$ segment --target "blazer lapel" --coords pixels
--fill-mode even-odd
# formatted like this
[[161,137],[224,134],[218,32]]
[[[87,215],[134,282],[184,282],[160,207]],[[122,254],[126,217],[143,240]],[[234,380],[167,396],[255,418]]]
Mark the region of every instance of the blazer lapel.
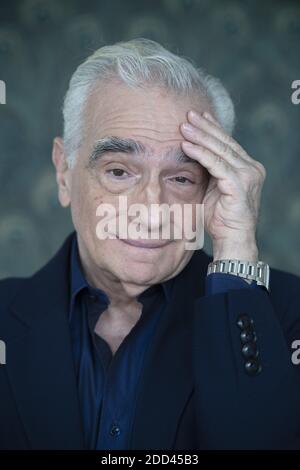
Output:
[[30,447],[34,449],[83,449],[83,437],[80,420],[80,414],[72,355],[68,321],[68,282],[69,254],[72,235],[71,235],[56,256],[41,270],[32,277],[24,281],[22,288],[15,299],[11,307],[12,312],[7,347],[7,369],[13,393]]
[[204,294],[204,284],[209,257],[202,251],[194,254],[189,264],[174,280],[172,301],[160,320],[157,330],[146,356],[138,393],[137,403],[130,446],[131,449],[171,449],[174,443],[176,433],[183,410],[193,391],[194,385],[192,362],[192,327],[193,305],[195,298]]

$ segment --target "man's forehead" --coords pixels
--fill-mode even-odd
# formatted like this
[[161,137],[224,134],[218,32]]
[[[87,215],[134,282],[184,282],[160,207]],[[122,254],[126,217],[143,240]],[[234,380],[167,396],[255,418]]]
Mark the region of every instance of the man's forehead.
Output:
[[[101,90],[98,95],[90,97],[90,105],[94,108],[90,110],[90,119],[86,123],[86,142],[89,148],[95,150],[95,145],[102,139],[106,139],[106,144],[109,145],[107,138],[115,136],[125,139],[130,139],[144,142],[138,148],[139,154],[146,153],[150,155],[162,151],[167,156],[171,155],[175,148],[180,149],[180,143],[183,139],[179,125],[187,119],[187,112],[191,109],[202,110],[209,110],[204,104],[198,105],[197,100],[192,101],[190,97],[180,97],[155,88],[138,90],[132,89],[125,85],[119,85],[123,92],[121,93],[119,88],[112,85]],[[98,152],[103,153],[100,147]]]
[[116,84],[112,83],[104,86],[95,88],[89,98],[87,110],[91,114],[94,119],[94,123],[100,123],[106,133],[112,133],[113,129],[119,126],[127,125],[133,127],[140,124],[146,128],[148,126],[154,130],[158,130],[162,127],[168,131],[177,130],[172,127],[186,118],[186,114],[190,109],[195,108],[199,111],[204,110],[209,110],[209,105],[207,101],[204,97],[181,95],[165,90],[160,87],[156,86],[137,88],[131,88],[124,84],[120,83]]

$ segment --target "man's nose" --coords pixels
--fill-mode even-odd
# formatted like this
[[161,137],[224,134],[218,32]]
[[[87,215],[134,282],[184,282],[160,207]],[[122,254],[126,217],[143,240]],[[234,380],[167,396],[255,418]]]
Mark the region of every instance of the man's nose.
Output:
[[147,184],[142,192],[141,196],[145,205],[150,207],[153,204],[161,204],[166,201],[164,201],[165,197],[163,188],[159,181],[155,180],[151,181]]
[[163,221],[162,215],[158,212],[160,207],[167,202],[165,192],[161,186],[158,181],[152,181],[147,184],[140,195],[138,203],[145,205],[145,211],[141,211],[141,217],[140,219],[145,230],[159,233],[162,229]]

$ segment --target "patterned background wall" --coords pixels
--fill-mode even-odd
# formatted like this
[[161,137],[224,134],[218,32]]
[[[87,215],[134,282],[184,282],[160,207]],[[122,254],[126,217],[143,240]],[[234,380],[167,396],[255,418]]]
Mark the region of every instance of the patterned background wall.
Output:
[[236,105],[238,123],[235,136],[248,152],[265,165],[268,172],[263,196],[261,216],[258,235],[262,258],[275,266],[300,274],[300,193],[299,189],[300,159],[300,140],[299,129],[300,107],[291,103],[291,82],[300,78],[300,2],[288,1],[138,0],[83,1],[69,0],[13,0],[0,3],[0,78],[7,83],[7,105],[0,105],[0,276],[30,274],[44,263],[56,250],[72,227],[68,211],[61,209],[57,201],[55,177],[51,162],[52,137],[61,133],[61,105],[70,75],[78,64],[95,49],[105,44],[140,36],[155,39],[174,51],[189,57],[212,74],[220,77],[231,93]]

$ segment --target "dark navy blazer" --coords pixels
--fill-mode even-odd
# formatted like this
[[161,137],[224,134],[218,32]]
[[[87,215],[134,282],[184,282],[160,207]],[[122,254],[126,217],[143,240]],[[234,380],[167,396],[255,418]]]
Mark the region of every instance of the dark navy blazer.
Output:
[[[147,352],[138,390],[129,449],[199,449],[271,449],[300,448],[300,367],[291,362],[293,340],[300,340],[300,279],[296,276],[271,269],[271,293],[258,289],[234,289],[225,293],[204,295],[207,266],[211,259],[201,250],[195,252],[189,264],[174,280],[174,293]],[[55,257],[31,278],[23,279],[12,278],[0,281],[0,339],[6,343],[6,365],[0,365],[0,449],[84,449],[83,436],[67,312],[69,307],[69,262],[72,236],[70,236]],[[255,343],[258,350],[260,368],[251,371],[244,346]]]

